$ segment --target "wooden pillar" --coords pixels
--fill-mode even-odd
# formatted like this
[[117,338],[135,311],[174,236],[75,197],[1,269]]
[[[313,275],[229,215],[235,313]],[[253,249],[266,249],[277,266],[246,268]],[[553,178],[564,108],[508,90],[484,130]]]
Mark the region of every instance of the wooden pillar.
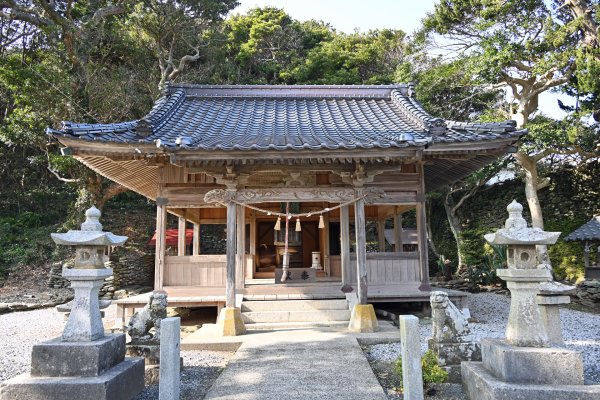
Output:
[[385,252],[385,220],[379,219],[377,221],[378,247],[379,252]]
[[[357,267],[358,299],[359,304],[366,305],[367,303],[367,296],[368,292],[367,283],[366,252],[366,243],[365,220],[364,199],[361,198],[355,202],[355,221],[356,243]],[[356,197],[362,196],[363,192],[362,188],[356,190]]]
[[584,267],[586,271],[585,271],[587,274],[587,270],[590,266],[590,253],[591,247],[589,242],[585,240],[584,244],[584,248],[583,253],[584,257]]
[[156,235],[155,262],[155,267],[154,290],[162,290],[163,286],[163,278],[165,266],[166,238],[166,228],[167,220],[166,199],[157,198]]
[[179,217],[178,222],[178,256],[185,256],[186,254],[186,219],[183,217]]
[[402,229],[402,214],[395,214],[394,217],[394,251],[397,252],[402,252],[403,250]]
[[193,226],[193,248],[192,255],[199,255],[200,253],[200,224],[198,223],[194,223]]
[[227,202],[227,231],[226,268],[227,272],[226,287],[226,307],[230,308],[235,307],[235,283],[236,261],[236,204],[232,202]]
[[417,223],[418,244],[421,273],[421,283],[418,290],[427,291],[432,290],[429,281],[428,247],[427,237],[426,222],[425,191],[424,176],[424,170],[422,162],[417,164],[417,170],[419,174],[420,184],[417,193],[416,217]]
[[345,205],[340,208],[340,245],[342,284],[343,288],[351,285],[350,278],[350,250],[349,227],[349,206]]
[[239,205],[237,206],[236,237],[236,286],[238,288],[243,288],[244,286],[245,255],[245,207]]
[[330,241],[329,218],[329,214],[325,212],[324,218],[323,241],[323,267],[325,272],[327,276],[331,276],[330,265]]
[[257,263],[256,250],[257,246],[256,245],[256,213],[253,211],[251,211],[250,225],[249,248],[252,261],[251,264],[252,268],[248,272],[246,276],[250,279],[253,279],[255,267]]

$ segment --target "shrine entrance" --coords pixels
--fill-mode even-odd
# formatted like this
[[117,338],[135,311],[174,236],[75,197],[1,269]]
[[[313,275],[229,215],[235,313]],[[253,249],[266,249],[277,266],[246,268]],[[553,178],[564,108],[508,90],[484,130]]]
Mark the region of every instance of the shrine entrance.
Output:
[[[275,268],[282,268],[283,264],[284,242],[285,228],[278,231],[273,230],[277,220],[273,219],[272,221],[263,221],[257,222],[256,226],[257,248],[255,249],[257,257],[254,274],[254,278],[275,278]],[[308,268],[313,267],[313,253],[319,252],[319,263],[315,268],[324,274],[322,261],[323,257],[320,247],[321,237],[317,221],[303,221],[301,231],[297,232],[294,226],[290,226],[289,234],[288,251],[290,257],[289,264],[291,268]]]

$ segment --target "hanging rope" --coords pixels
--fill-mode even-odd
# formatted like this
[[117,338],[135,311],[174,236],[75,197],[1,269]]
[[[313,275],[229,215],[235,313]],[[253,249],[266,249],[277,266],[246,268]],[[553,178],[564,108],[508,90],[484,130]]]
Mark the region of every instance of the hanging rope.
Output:
[[[265,214],[279,217],[294,218],[306,217],[310,217],[314,215],[321,215],[324,213],[330,212],[345,206],[351,205],[360,200],[366,198],[369,194],[365,194],[344,203],[341,203],[333,207],[327,207],[323,209],[318,211],[314,211],[303,213],[284,213],[272,211],[264,209],[248,204],[234,200],[229,200],[236,204]],[[222,205],[226,207],[226,203],[222,202],[217,202]]]

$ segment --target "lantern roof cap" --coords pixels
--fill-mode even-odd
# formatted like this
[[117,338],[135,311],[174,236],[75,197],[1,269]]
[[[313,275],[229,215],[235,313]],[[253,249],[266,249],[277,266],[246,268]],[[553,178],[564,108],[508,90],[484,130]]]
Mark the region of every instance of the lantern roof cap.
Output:
[[509,216],[505,222],[505,227],[498,230],[494,233],[483,235],[489,243],[499,245],[532,245],[554,244],[560,235],[560,232],[547,232],[539,228],[528,227],[526,220],[522,217],[523,206],[514,200],[508,205],[507,209]]
[[52,233],[51,237],[57,245],[82,246],[122,246],[129,237],[116,235],[110,232],[106,232],[102,231],[102,225],[99,221],[102,212],[93,206],[85,212],[86,219],[81,225],[81,230],[70,230],[65,233]]

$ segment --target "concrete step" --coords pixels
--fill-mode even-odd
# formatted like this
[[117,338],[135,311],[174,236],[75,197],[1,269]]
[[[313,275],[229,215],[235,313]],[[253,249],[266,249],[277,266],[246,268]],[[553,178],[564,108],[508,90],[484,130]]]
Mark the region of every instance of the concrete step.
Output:
[[285,330],[300,329],[321,328],[325,327],[346,328],[348,325],[348,321],[325,321],[321,322],[290,322],[268,323],[245,323],[246,330],[250,331],[267,330]]
[[316,322],[339,321],[350,321],[350,310],[311,310],[309,311],[270,311],[248,312],[243,312],[242,315],[243,321],[247,323],[280,322]]
[[301,311],[324,310],[348,310],[347,300],[343,299],[336,299],[332,300],[295,300],[251,301],[243,301],[241,308],[241,312],[279,311]]

